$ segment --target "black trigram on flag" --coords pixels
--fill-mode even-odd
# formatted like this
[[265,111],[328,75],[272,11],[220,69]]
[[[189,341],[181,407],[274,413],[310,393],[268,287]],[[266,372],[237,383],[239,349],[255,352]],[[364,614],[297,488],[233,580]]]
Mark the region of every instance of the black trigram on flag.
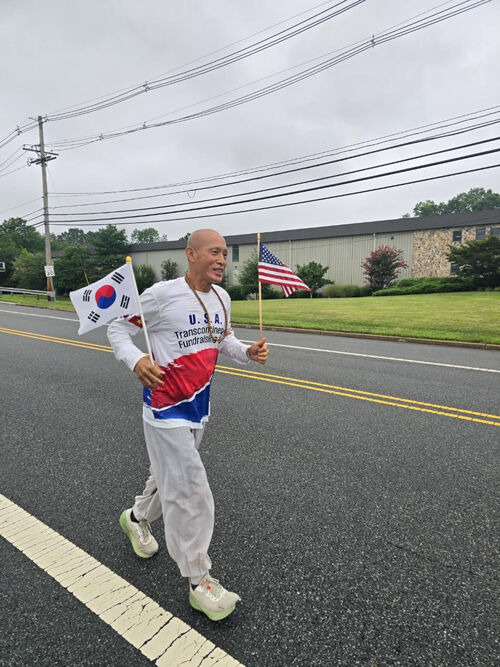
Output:
[[124,295],[123,295],[121,299],[120,306],[125,309],[128,308],[128,305],[130,301],[130,299],[128,296]]
[[88,302],[90,301],[90,297],[92,293],[92,289],[88,289],[84,291],[83,296],[83,300],[84,302]]
[[99,320],[100,316],[99,314],[93,311],[91,311],[88,316],[88,319],[95,323]]
[[118,272],[116,270],[111,277],[111,280],[115,281],[116,283],[121,284],[124,279],[124,276]]

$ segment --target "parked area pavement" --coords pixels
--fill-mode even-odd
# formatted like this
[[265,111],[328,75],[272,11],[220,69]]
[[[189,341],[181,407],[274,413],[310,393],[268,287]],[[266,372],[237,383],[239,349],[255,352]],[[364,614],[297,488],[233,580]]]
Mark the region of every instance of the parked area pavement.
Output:
[[[119,514],[142,488],[148,466],[141,424],[141,388],[134,376],[111,355],[104,327],[79,338],[76,317],[72,314],[0,304],[0,346],[2,361],[2,462],[0,476],[0,538],[2,621],[0,665],[116,665],[177,664],[164,657],[176,647],[194,666],[242,664],[253,667],[301,665],[486,665],[498,663],[498,493],[500,414],[500,354],[496,351],[275,331],[266,332],[272,355],[267,365],[239,367],[220,356],[212,391],[212,416],[201,448],[216,504],[216,525],[211,551],[214,575],[244,599],[233,615],[216,625],[189,607],[186,585],[167,553],[160,523],[152,526],[161,550],[152,560],[137,559],[118,525]],[[41,558],[35,541],[55,530],[55,544],[69,543],[70,553],[103,568],[94,597],[73,592],[53,576],[65,568]],[[124,581],[110,591],[130,590],[131,597],[123,596],[123,614],[132,614],[126,605],[139,593],[169,617],[156,635],[150,620],[141,624],[141,609],[122,632],[101,616],[98,598],[115,575]],[[12,510],[22,523],[25,511],[35,518],[33,536],[22,538],[4,517]],[[258,338],[255,330],[235,328],[236,335],[248,343]]]

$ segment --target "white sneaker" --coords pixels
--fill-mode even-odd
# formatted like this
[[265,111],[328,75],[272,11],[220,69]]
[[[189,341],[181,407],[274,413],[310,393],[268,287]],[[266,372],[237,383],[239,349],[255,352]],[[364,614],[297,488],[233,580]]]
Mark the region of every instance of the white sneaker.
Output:
[[122,512],[119,521],[120,526],[124,532],[129,538],[135,553],[142,558],[149,558],[155,554],[158,550],[158,544],[153,535],[149,524],[145,519],[138,522],[132,521],[130,517],[132,509],[127,509]]
[[207,574],[195,589],[190,586],[189,600],[192,607],[206,614],[211,620],[216,621],[220,620],[226,617],[234,611],[236,603],[242,599],[235,593],[228,591],[214,578]]

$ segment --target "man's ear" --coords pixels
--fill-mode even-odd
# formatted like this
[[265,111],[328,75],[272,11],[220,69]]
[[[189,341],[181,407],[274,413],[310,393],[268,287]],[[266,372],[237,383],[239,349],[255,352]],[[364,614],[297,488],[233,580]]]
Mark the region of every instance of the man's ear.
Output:
[[185,250],[185,253],[189,262],[193,262],[195,259],[195,251],[192,247],[188,246]]

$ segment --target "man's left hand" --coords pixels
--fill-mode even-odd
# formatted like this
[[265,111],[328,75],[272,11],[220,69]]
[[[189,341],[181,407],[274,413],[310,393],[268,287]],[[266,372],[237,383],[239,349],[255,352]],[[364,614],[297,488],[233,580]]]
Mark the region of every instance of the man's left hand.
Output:
[[269,350],[264,337],[260,341],[255,343],[248,347],[246,352],[248,357],[254,361],[261,364],[265,364],[267,360],[269,354]]

